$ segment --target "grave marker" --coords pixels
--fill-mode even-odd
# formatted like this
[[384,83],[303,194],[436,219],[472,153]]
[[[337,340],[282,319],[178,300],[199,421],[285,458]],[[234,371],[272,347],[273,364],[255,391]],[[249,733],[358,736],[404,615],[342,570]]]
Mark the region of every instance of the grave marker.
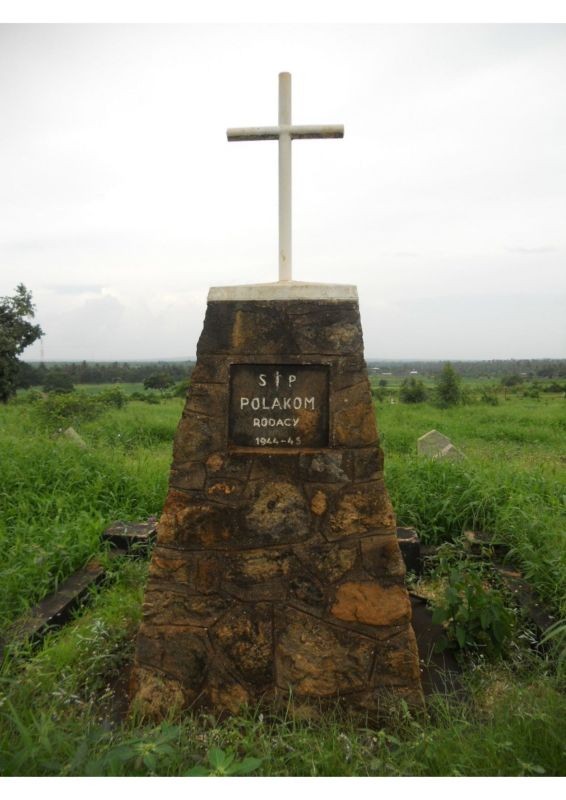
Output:
[[132,691],[137,708],[152,717],[164,717],[174,706],[195,707],[200,704],[236,712],[242,704],[287,699],[290,691],[297,702],[312,703],[341,700],[351,708],[378,714],[386,703],[403,698],[413,705],[422,705],[419,659],[411,619],[411,604],[404,582],[405,568],[397,540],[395,516],[383,480],[383,457],[379,444],[365,361],[356,287],[345,285],[308,284],[286,280],[273,284],[211,288],[186,404],[176,433],[168,492],[150,568],[132,678]]

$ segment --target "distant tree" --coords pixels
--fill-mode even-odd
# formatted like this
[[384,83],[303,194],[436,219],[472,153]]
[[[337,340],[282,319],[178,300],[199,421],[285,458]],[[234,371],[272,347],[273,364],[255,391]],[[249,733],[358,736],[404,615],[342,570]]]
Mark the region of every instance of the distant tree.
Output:
[[27,389],[33,386],[41,385],[42,381],[38,368],[35,367],[24,361],[20,361],[16,383],[16,387],[19,389]]
[[517,374],[513,374],[505,376],[501,379],[501,385],[509,388],[517,386],[523,383],[523,377]]
[[74,386],[70,375],[61,370],[52,369],[47,372],[43,385],[43,391],[49,393],[67,394],[74,391]]
[[426,390],[422,381],[417,379],[414,377],[408,377],[403,380],[400,387],[399,395],[402,402],[409,403],[420,403],[426,401]]
[[174,380],[171,375],[165,372],[161,372],[157,373],[154,373],[148,376],[144,381],[144,389],[157,389],[162,391],[168,388],[174,384]]
[[436,381],[436,394],[439,404],[445,406],[457,405],[462,399],[462,394],[460,384],[460,377],[455,371],[450,363],[446,363]]
[[380,379],[378,383],[379,386],[382,387],[386,387],[387,385],[387,380],[385,379]]
[[43,331],[39,325],[33,325],[27,318],[34,318],[34,307],[32,303],[32,295],[23,284],[19,284],[13,297],[8,296],[0,298],[0,401],[4,403],[16,392],[17,380],[21,362],[18,357],[26,348],[43,335]]

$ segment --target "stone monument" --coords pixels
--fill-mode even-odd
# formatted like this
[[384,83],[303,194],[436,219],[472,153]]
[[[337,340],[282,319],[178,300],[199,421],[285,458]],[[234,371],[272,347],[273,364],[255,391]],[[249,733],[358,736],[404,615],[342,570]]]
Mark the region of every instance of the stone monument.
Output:
[[289,698],[305,704],[341,700],[353,708],[377,714],[384,705],[403,697],[412,705],[422,705],[418,654],[411,624],[411,606],[404,582],[405,569],[397,541],[395,516],[383,481],[383,463],[367,377],[356,287],[347,285],[310,284],[291,281],[290,190],[290,139],[342,136],[339,126],[292,126],[290,111],[290,75],[280,75],[280,123],[279,127],[229,130],[228,139],[279,138],[280,162],[280,282],[211,289],[190,387],[175,439],[169,489],[152,558],[132,677],[132,692],[137,709],[158,718],[174,707],[210,706],[235,712],[243,704]]

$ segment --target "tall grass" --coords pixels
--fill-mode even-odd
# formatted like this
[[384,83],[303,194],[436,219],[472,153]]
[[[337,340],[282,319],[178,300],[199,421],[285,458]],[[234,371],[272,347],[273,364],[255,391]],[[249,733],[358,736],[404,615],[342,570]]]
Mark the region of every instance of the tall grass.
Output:
[[159,512],[165,496],[173,433],[178,413],[172,408],[169,415],[154,420],[150,407],[109,411],[99,420],[85,423],[80,430],[89,447],[84,451],[62,437],[54,438],[36,417],[32,408],[15,406],[2,411],[3,426],[0,438],[0,542],[3,558],[0,574],[0,630],[29,606],[57,587],[60,582],[100,550],[100,535],[107,524],[115,519],[138,520]]
[[[480,530],[495,534],[511,547],[513,557],[547,602],[562,614],[566,614],[566,422],[565,410],[560,399],[544,403],[531,400],[516,399],[498,407],[471,406],[441,410],[426,404],[416,406],[379,404],[377,414],[385,456],[386,481],[400,525],[415,526],[425,543],[435,544],[458,539],[465,529]],[[416,455],[416,439],[434,427],[444,433],[467,455],[462,462],[431,461]]]

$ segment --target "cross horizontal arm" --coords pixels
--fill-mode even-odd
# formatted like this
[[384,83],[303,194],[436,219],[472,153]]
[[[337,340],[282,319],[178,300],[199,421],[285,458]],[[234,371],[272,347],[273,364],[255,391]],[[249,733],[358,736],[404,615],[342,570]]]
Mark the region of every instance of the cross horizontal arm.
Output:
[[273,126],[242,128],[231,128],[227,129],[227,141],[278,140],[281,134],[288,133],[292,139],[344,138],[344,125],[281,125],[279,126]]

